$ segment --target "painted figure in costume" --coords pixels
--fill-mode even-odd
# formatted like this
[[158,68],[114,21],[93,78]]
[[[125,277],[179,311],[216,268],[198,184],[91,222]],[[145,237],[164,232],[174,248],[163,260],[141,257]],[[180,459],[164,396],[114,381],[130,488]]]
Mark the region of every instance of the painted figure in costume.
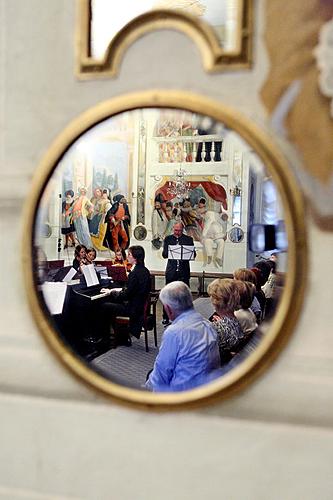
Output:
[[86,187],[81,187],[79,190],[79,195],[74,202],[73,207],[73,220],[77,238],[80,244],[88,248],[92,248],[92,242],[90,236],[89,228],[87,219],[88,215],[90,217],[93,211],[93,206],[89,199],[88,199],[86,195],[87,191]]
[[[224,249],[227,232],[227,225],[228,215],[225,213],[219,214],[213,211],[207,211],[204,218],[204,226],[202,234],[202,241],[207,257],[207,264],[210,264],[213,260],[216,266],[223,267]],[[214,245],[216,246],[215,253],[214,252]]]
[[93,206],[93,211],[91,215],[91,217],[88,221],[89,229],[90,229],[90,233],[96,235],[98,226],[99,212],[99,203],[102,198],[102,190],[99,188],[95,188],[93,191],[93,196],[90,200]]
[[131,219],[126,199],[121,193],[113,197],[114,202],[107,214],[108,226],[104,242],[104,246],[107,246],[114,251],[117,248],[126,249],[129,245],[129,228]]
[[101,251],[108,249],[102,245],[103,243],[107,229],[107,224],[105,220],[107,212],[111,209],[111,203],[109,197],[109,193],[108,189],[103,189],[103,191],[97,189],[94,191],[100,191],[101,195],[100,198],[96,192],[93,216],[89,223],[91,238],[94,248]]
[[175,224],[181,222],[180,209],[173,206],[171,202],[167,202],[166,205],[166,216],[168,221],[165,233],[165,237],[173,234],[173,228]]
[[185,199],[183,203],[180,208],[181,210],[181,218],[186,231],[187,235],[192,237],[196,241],[201,241],[201,236],[197,222],[197,216],[196,211],[193,207],[189,199]]
[[65,192],[65,200],[62,204],[62,225],[61,232],[65,237],[65,241],[64,250],[71,246],[75,247],[75,241],[74,234],[75,230],[72,218],[73,212],[74,197],[74,193],[71,189]]
[[198,205],[196,209],[196,213],[197,223],[201,231],[203,230],[204,224],[204,218],[207,211],[206,203],[206,199],[204,198],[200,198],[198,202]]
[[168,222],[165,212],[162,210],[161,201],[156,196],[155,200],[154,209],[152,213],[152,243],[153,249],[158,249],[162,246],[165,235]]

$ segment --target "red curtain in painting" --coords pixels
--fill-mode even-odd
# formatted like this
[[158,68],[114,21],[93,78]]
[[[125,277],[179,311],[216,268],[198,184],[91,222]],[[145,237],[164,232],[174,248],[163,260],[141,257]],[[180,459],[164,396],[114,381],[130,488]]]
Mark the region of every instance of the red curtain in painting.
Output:
[[[188,184],[190,184],[191,190],[201,185],[210,197],[216,201],[220,202],[225,210],[227,210],[227,197],[225,189],[221,185],[214,183],[210,181],[192,181]],[[170,183],[166,182],[162,187],[157,190],[156,194],[162,194],[164,199],[168,201],[174,198],[174,196],[167,192]]]

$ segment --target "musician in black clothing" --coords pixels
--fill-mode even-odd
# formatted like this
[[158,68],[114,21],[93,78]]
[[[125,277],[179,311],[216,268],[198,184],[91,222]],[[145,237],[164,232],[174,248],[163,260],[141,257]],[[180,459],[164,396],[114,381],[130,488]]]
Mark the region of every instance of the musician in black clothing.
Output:
[[[165,276],[166,278],[166,284],[175,281],[181,281],[189,286],[190,276],[190,267],[189,260],[174,260],[168,259]],[[183,227],[182,223],[176,223],[173,228],[173,235],[165,236],[162,255],[164,259],[168,258],[169,248],[170,245],[187,245],[192,246],[194,245],[193,238],[183,234]],[[169,323],[168,316],[163,309],[163,324],[167,325]],[[196,257],[196,253],[194,250],[194,257]]]
[[[132,265],[132,269],[129,274],[126,286],[120,291],[110,290],[111,296],[111,301],[102,305],[103,311],[103,317],[107,316],[113,322],[116,316],[130,316],[129,326],[130,334],[139,338],[143,324],[145,303],[148,297],[151,287],[151,279],[149,271],[144,264],[145,252],[143,247],[139,246],[131,246],[128,250],[127,257],[127,261]],[[131,344],[129,339],[128,345]]]

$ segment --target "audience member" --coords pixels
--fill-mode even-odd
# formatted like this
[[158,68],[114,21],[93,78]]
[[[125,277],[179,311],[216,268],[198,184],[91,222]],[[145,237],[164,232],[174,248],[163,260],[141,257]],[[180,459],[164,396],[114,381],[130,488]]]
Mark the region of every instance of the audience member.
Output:
[[253,283],[237,280],[235,280],[236,285],[237,285],[240,298],[239,308],[236,309],[234,313],[235,316],[238,320],[245,335],[248,337],[258,326],[255,315],[250,308],[252,303],[255,291],[255,287]]
[[[265,316],[266,312],[266,297],[264,292],[262,288],[266,283],[270,274],[271,270],[270,261],[266,260],[261,260],[254,263],[254,266],[252,270],[256,272],[257,280],[257,286],[256,297],[257,297],[262,309],[262,320]],[[254,270],[259,270],[259,273]]]
[[266,315],[270,315],[270,311],[273,305],[273,298],[275,293],[276,283],[276,261],[269,259],[271,260],[267,261],[271,268],[271,269],[270,273],[266,282],[262,287],[262,291],[264,292],[266,300]]
[[193,309],[191,292],[188,286],[180,281],[174,281],[163,288],[160,294],[160,299],[172,323],[164,332],[159,352],[155,361],[154,367],[146,383],[147,387],[154,391],[181,391],[191,389],[209,381],[220,375],[219,371],[220,361],[216,333],[209,322]]
[[250,307],[256,317],[257,323],[259,324],[262,318],[262,312],[260,304],[256,296],[257,284],[257,280],[256,275],[254,271],[246,268],[239,268],[233,272],[234,279],[252,283],[255,287],[255,292],[252,303]]
[[207,291],[218,314],[213,317],[213,325],[217,332],[221,360],[221,364],[228,362],[234,354],[242,347],[245,336],[239,322],[234,313],[239,305],[240,299],[238,288],[235,280],[231,279],[217,279],[208,285]]

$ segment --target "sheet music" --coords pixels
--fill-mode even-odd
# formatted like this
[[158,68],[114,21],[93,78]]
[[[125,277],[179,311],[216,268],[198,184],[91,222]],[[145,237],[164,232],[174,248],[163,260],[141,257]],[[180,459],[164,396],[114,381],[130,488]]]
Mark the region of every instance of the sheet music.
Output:
[[72,267],[62,280],[64,282],[69,283],[75,275],[78,272]]
[[192,245],[182,245],[182,260],[194,260],[195,257],[194,256],[195,247]]
[[169,245],[168,248],[168,259],[173,260],[194,260],[194,255],[195,247],[192,245]]
[[99,283],[98,277],[94,267],[94,264],[90,264],[88,265],[84,265],[82,266],[82,270],[84,277],[86,281],[87,287],[93,286],[94,285],[98,285]]
[[169,245],[168,248],[168,259],[173,260],[181,260],[181,245]]
[[61,314],[62,312],[65,299],[67,284],[66,282],[46,282],[41,285],[42,292],[45,302],[49,310],[51,315],[57,314]]
[[107,279],[108,277],[108,271],[106,266],[96,266],[95,271],[99,274],[101,278]]

